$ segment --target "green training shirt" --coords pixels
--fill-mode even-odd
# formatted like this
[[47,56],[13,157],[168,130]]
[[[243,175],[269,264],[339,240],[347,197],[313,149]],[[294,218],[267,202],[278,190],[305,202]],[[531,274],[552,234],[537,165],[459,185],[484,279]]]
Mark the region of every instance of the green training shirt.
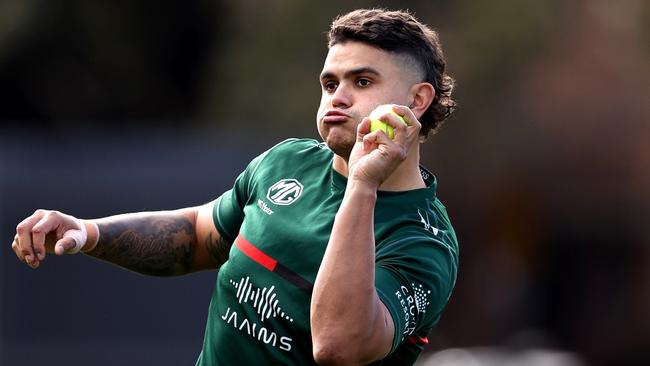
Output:
[[[237,179],[232,189],[226,192],[215,202],[213,216],[216,227],[223,237],[232,245],[228,259],[219,270],[209,309],[203,348],[196,365],[314,365],[310,328],[310,304],[312,289],[346,185],[346,178],[332,169],[333,152],[324,144],[314,140],[290,139],[279,144],[254,159]],[[455,283],[458,264],[458,247],[456,237],[444,207],[435,195],[436,180],[428,171],[421,169],[427,188],[401,192],[378,192],[375,210],[376,286],[379,297],[390,312],[395,325],[395,335],[390,355],[376,364],[406,365],[414,363],[426,343],[427,334],[438,321]]]

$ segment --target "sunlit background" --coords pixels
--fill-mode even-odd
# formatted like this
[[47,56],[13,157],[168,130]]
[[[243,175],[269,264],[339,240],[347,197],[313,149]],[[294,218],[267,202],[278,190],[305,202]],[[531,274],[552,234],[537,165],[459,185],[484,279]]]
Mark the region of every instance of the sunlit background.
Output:
[[450,72],[457,78],[460,109],[424,147],[423,163],[438,176],[440,198],[447,206],[461,243],[461,265],[456,289],[438,327],[432,331],[420,365],[600,366],[650,365],[650,2],[639,0],[573,0],[337,1],[173,1],[1,0],[0,5],[0,241],[0,359],[0,365],[192,365],[199,354],[215,273],[203,273],[172,279],[158,279],[134,274],[80,255],[47,259],[36,272],[18,262],[10,248],[16,224],[37,208],[53,208],[87,219],[130,211],[169,209],[205,203],[229,188],[250,159],[286,137],[316,137],[315,116],[320,94],[317,76],[326,53],[324,33],[335,15],[355,8],[381,5],[391,8],[407,8],[440,32]]

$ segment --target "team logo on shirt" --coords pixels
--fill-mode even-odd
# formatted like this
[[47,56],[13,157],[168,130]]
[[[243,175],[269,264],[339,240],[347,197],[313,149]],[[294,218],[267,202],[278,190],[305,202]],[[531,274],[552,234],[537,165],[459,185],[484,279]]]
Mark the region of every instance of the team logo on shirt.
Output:
[[[418,208],[418,213],[420,217],[420,221],[423,225],[425,229],[426,230],[431,232],[435,235],[438,235],[439,229],[435,227],[430,224],[428,215],[425,211],[425,215],[424,217]],[[425,218],[426,215],[426,220]]]
[[272,202],[277,205],[289,205],[296,201],[301,195],[303,191],[303,186],[298,180],[294,179],[282,179],[270,187],[267,192],[267,198]]

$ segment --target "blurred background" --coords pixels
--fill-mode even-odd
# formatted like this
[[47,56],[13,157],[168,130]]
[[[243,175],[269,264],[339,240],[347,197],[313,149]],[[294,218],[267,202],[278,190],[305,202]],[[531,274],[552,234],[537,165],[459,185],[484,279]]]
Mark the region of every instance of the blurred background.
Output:
[[424,148],[423,163],[438,176],[440,197],[447,207],[461,243],[461,267],[455,291],[439,326],[432,331],[421,365],[650,365],[650,2],[639,0],[580,0],[330,1],[326,2],[189,0],[181,2],[59,0],[0,0],[0,241],[0,365],[65,365],[192,365],[199,353],[215,273],[201,273],[170,280],[137,275],[79,255],[47,259],[36,272],[18,262],[10,247],[17,223],[38,208],[57,209],[86,219],[131,211],[169,209],[205,203],[226,190],[250,159],[286,137],[316,137],[315,116],[320,96],[318,77],[326,52],[324,33],[335,15],[360,7],[407,8],[440,32],[460,108]]

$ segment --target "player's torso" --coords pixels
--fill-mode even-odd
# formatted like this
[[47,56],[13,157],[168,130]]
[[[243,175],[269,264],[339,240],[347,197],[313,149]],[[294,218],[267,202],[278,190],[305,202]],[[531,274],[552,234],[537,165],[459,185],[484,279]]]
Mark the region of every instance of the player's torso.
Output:
[[343,191],[332,186],[331,154],[313,152],[304,156],[299,155],[277,161],[265,161],[260,165],[250,186],[250,197],[244,209],[245,218],[238,235],[230,251],[229,259],[220,269],[217,282],[219,301],[212,304],[218,316],[216,320],[220,340],[229,343],[234,341],[258,343],[237,357],[241,362],[248,360],[263,364],[271,359],[288,364],[313,364],[309,323],[309,309],[312,287],[330,235],[334,217],[340,204]]
[[[210,309],[203,357],[215,364],[285,364],[304,365],[313,364],[309,315],[312,288],[329,239],[334,219],[345,190],[345,178],[331,169],[332,153],[321,144],[302,142],[302,148],[287,154],[271,154],[261,162],[249,184],[243,223],[230,251],[229,259],[220,269]],[[396,231],[406,226],[417,227],[432,233],[437,230],[428,198],[434,195],[426,189],[408,194],[379,192],[375,213],[375,229],[378,259],[390,255],[391,250],[382,243]],[[215,353],[206,356],[208,349]]]

